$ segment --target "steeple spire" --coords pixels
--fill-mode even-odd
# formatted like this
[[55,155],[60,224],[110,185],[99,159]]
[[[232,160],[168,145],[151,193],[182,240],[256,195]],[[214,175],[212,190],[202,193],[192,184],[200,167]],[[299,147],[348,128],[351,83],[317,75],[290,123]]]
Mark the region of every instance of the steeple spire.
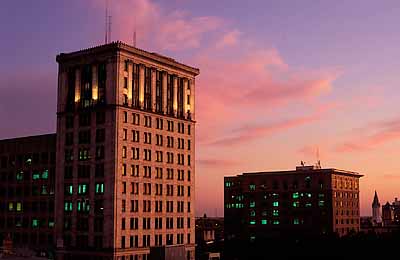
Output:
[[375,193],[372,205],[373,208],[378,207],[380,207],[380,205],[376,190],[375,189]]

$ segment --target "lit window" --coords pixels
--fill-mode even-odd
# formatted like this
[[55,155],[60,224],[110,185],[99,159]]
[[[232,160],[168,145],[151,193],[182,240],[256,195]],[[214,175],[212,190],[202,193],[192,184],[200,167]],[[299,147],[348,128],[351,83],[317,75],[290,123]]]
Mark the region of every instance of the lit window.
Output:
[[253,210],[249,213],[251,214],[249,215],[254,217],[256,214],[254,210]]
[[14,210],[14,206],[13,202],[9,202],[8,205],[8,209],[9,211],[13,211]]
[[252,201],[250,203],[250,208],[254,208],[255,207],[255,203],[256,202]]
[[66,192],[68,195],[72,195],[73,193],[73,185],[66,185]]
[[256,187],[256,185],[254,184],[250,184],[249,187],[250,191],[255,191]]
[[21,171],[17,173],[16,177],[17,181],[19,181],[23,180],[24,174],[24,173],[25,172]]
[[73,209],[73,205],[71,201],[65,201],[64,204],[64,210],[67,212],[71,212]]
[[267,224],[267,220],[266,219],[262,219],[261,222],[262,225],[266,225]]
[[16,210],[17,212],[21,212],[22,210],[22,203],[21,202],[17,202],[16,205]]
[[273,223],[275,225],[279,225],[280,224],[279,220],[274,220]]
[[299,207],[300,203],[299,205],[299,201],[294,201],[292,205],[294,206],[292,207]]
[[278,201],[274,201],[273,203],[273,207],[278,207],[279,206],[279,202]]
[[279,216],[279,210],[273,210],[273,216]]
[[299,220],[300,219],[296,218],[293,220],[293,224],[296,225],[300,224]]
[[104,183],[96,183],[95,188],[95,193],[98,194],[103,194],[104,192]]
[[48,179],[48,170],[47,169],[43,171],[42,174],[41,178],[44,179]]
[[250,220],[250,225],[255,225],[256,223],[256,221],[254,220]]
[[321,207],[323,207],[325,203],[324,204],[324,200],[319,200],[318,205]]
[[295,199],[299,198],[299,194],[300,193],[296,192],[292,194],[292,198]]
[[305,205],[305,207],[312,207],[312,203],[311,202],[307,202]]
[[39,220],[37,219],[32,219],[32,226],[33,228],[37,228],[39,225]]
[[87,192],[87,184],[79,184],[78,187],[78,194],[86,194]]
[[33,178],[32,176],[33,180],[37,180],[40,179],[40,173],[36,171],[33,172]]
[[313,197],[312,196],[312,194],[310,193],[306,193],[306,197],[309,198]]

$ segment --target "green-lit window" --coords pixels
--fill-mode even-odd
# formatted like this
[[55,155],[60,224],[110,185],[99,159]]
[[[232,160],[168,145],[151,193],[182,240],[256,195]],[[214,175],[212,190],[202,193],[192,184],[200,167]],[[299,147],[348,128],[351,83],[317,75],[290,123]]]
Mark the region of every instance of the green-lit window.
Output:
[[299,207],[300,205],[299,201],[294,201],[292,205],[294,206],[292,207]]
[[42,185],[41,190],[41,195],[47,195],[48,194],[47,189],[47,185]]
[[24,177],[24,173],[25,172],[21,171],[17,173],[16,176],[16,180],[18,181],[22,181]]
[[256,187],[256,185],[254,184],[250,184],[249,187],[250,191],[255,191]]
[[306,193],[306,197],[309,198],[313,197],[312,196],[312,194],[310,193]]
[[272,196],[274,198],[279,198],[279,194],[275,193],[273,193]]
[[33,180],[37,180],[40,179],[40,173],[38,171],[34,171],[33,174],[32,178]]
[[275,225],[279,225],[280,224],[279,220],[274,220],[273,223]]
[[78,187],[78,194],[86,194],[87,192],[87,184],[79,184]]
[[279,210],[273,210],[273,216],[279,216]]
[[14,203],[13,202],[9,202],[8,205],[8,209],[9,211],[13,211],[14,209]]
[[311,202],[307,202],[305,205],[305,207],[312,207],[312,203]]
[[53,228],[55,224],[53,220],[49,220],[48,225],[49,228]]
[[267,220],[266,219],[262,219],[261,222],[262,225],[266,225],[267,224]]
[[73,209],[73,203],[70,201],[65,201],[64,204],[64,210],[67,212],[71,212]]
[[278,201],[274,201],[273,203],[273,207],[278,207],[279,206],[279,202]]
[[71,195],[73,194],[73,185],[72,184],[68,184],[67,186],[66,184],[65,190],[66,194]]
[[292,198],[295,199],[299,198],[299,194],[300,193],[296,192],[292,194]]
[[300,222],[298,218],[296,218],[293,220],[293,224],[296,225],[300,224]]
[[244,208],[244,205],[241,203],[236,203],[235,206],[235,208]]
[[257,213],[253,210],[251,211],[250,212],[250,216],[254,217],[256,214]]
[[104,183],[96,183],[95,186],[95,193],[98,194],[103,194],[104,192]]
[[32,219],[32,227],[35,228],[39,227],[39,220],[37,219]]
[[87,201],[82,201],[78,200],[77,203],[77,211],[80,212],[89,212],[90,208],[89,202]]
[[22,203],[21,202],[17,202],[16,205],[16,210],[17,212],[21,212],[22,210]]
[[244,197],[243,195],[238,195],[237,198],[238,201],[243,201]]
[[321,207],[323,207],[325,204],[324,200],[319,200],[318,205]]
[[250,225],[255,225],[256,223],[256,221],[254,220],[250,220]]
[[250,203],[250,208],[254,208],[255,207],[255,203],[256,202],[252,201]]
[[45,169],[42,173],[42,174],[41,178],[44,179],[48,179],[49,173],[47,169]]
[[319,194],[318,195],[319,198],[324,198],[324,194],[321,193]]
[[225,187],[229,187],[233,186],[233,183],[229,181],[228,181],[226,182],[225,183]]
[[231,204],[229,203],[228,202],[225,206],[225,208],[229,208],[227,209],[231,208]]

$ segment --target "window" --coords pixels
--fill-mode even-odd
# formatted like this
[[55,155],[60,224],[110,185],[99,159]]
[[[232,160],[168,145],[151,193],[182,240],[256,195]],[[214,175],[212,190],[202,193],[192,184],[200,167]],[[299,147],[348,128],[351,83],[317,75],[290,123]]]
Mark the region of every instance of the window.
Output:
[[86,184],[78,184],[78,194],[85,195],[83,194],[87,194],[88,189],[88,185]]
[[273,203],[273,207],[278,207],[279,206],[279,202],[278,201],[274,201]]
[[125,158],[126,158],[127,154],[127,150],[126,146],[123,146],[122,149],[122,157]]
[[296,225],[300,224],[300,222],[298,218],[296,218],[293,220],[293,224]]
[[123,114],[123,122],[126,123],[127,123],[128,119],[128,116],[126,111],[124,111]]
[[249,207],[252,208],[256,207],[255,206],[255,201],[250,201]]
[[98,194],[103,194],[104,192],[104,183],[96,183],[95,186],[95,193]]
[[262,225],[266,225],[267,224],[267,220],[266,219],[262,219],[261,222]]
[[279,210],[273,210],[273,216],[279,216]]
[[127,89],[128,87],[128,78],[126,77],[124,77],[124,88]]
[[123,129],[123,140],[127,140],[127,129]]
[[299,198],[299,194],[300,193],[296,192],[292,194],[292,198],[294,199],[298,199]]
[[71,184],[66,184],[65,187],[65,195],[73,195],[73,185]]

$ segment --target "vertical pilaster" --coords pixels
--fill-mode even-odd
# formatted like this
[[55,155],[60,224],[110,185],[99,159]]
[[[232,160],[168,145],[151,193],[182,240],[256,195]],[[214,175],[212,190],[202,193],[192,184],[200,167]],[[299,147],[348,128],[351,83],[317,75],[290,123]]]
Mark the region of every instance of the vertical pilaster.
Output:
[[165,72],[162,72],[162,100],[163,110],[164,114],[167,113],[167,72],[163,71]]
[[97,64],[92,66],[92,99],[96,101],[97,101],[98,97],[98,69]]
[[188,79],[184,78],[183,83],[183,108],[184,118],[187,118],[187,111],[189,110],[188,99],[187,101],[188,97]]
[[190,83],[190,108],[191,116],[192,120],[195,120],[195,79],[191,79],[189,85]]
[[178,94],[177,96],[178,90],[177,92],[178,84],[178,78],[179,77],[175,76],[173,78],[173,104],[174,116],[177,116],[178,100]]
[[75,72],[75,102],[79,102],[81,97],[80,98],[81,90],[81,73],[80,68],[77,68]]
[[133,84],[132,85],[133,77],[133,63],[129,62],[128,67],[128,95],[127,93],[128,99],[128,105],[130,106],[132,105],[133,95],[133,88],[132,90]]
[[140,108],[144,108],[144,88],[145,74],[145,70],[144,65],[140,65],[139,68],[139,98]]
[[151,101],[152,107],[152,111],[155,111],[156,109],[156,74],[157,76],[156,70],[157,69],[153,68],[151,70],[151,97],[152,103]]

